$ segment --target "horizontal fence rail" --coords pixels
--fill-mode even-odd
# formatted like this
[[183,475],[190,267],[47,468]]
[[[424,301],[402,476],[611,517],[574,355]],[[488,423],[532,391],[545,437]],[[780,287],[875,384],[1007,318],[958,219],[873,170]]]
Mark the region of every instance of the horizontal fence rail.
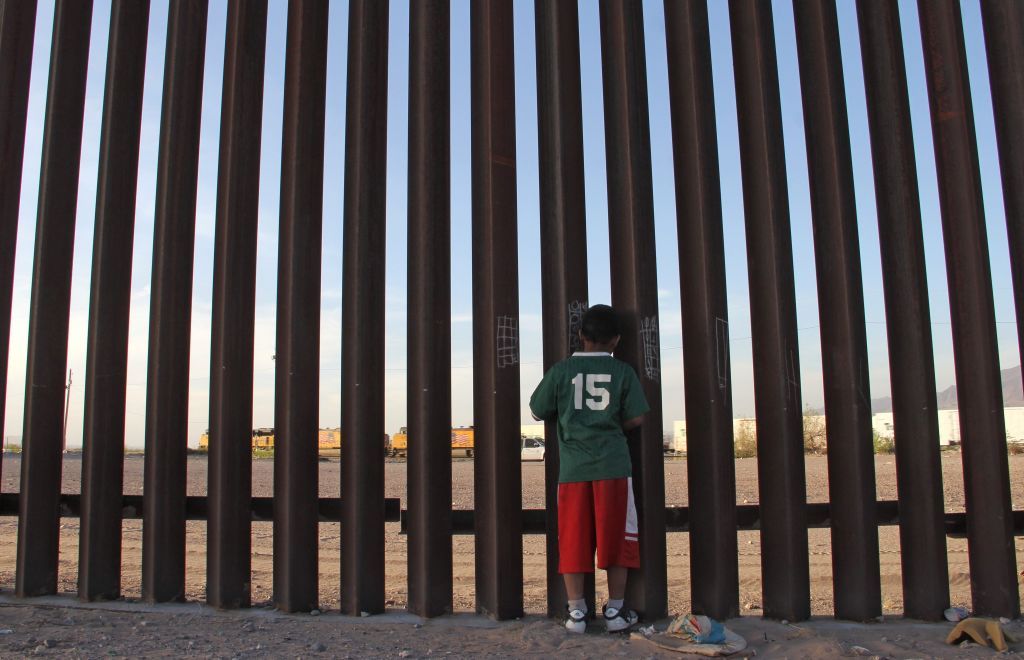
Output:
[[[249,519],[253,522],[269,522],[275,520],[274,497],[252,497],[248,505]],[[185,500],[184,513],[184,520],[210,520],[210,504],[209,498],[202,496],[187,496]],[[342,513],[341,501],[337,498],[320,498],[316,505],[314,518],[319,522],[340,522]],[[119,517],[123,520],[144,520],[143,495],[123,495],[120,500]],[[85,506],[84,497],[77,494],[61,494],[59,501],[60,517],[73,518],[82,517]],[[0,516],[18,516],[20,493],[2,493],[0,497]],[[398,522],[402,519],[399,498],[388,498],[383,500],[384,519],[388,522]]]
[[[758,505],[747,504],[735,506],[737,531],[754,531],[763,528],[762,509]],[[665,531],[693,533],[691,518],[692,507],[665,507]],[[807,503],[805,507],[807,529],[829,529],[832,524],[832,511],[829,503]],[[898,500],[881,500],[875,502],[874,521],[877,526],[894,526],[902,524]],[[521,534],[541,535],[546,533],[546,509],[523,509]],[[452,525],[449,533],[455,535],[473,535],[476,531],[475,511],[458,509],[452,511]],[[384,522],[401,523],[400,529],[403,534],[407,533],[409,510],[400,508],[400,498],[386,498],[383,502]],[[320,498],[317,509],[317,522],[342,522],[342,503],[336,498]],[[271,522],[274,518],[273,497],[252,497],[250,508],[251,522]],[[962,512],[947,512],[943,518],[943,532],[950,537],[967,537],[967,514]],[[140,520],[144,518],[143,495],[123,495],[120,512],[122,520]],[[185,520],[209,520],[209,504],[206,497],[189,495],[186,499]],[[80,518],[85,506],[82,497],[76,494],[61,494],[59,502],[61,518]],[[0,516],[12,517],[18,515],[19,493],[0,493]],[[1012,527],[1014,536],[1024,536],[1024,511],[1013,511]]]
[[[632,0],[534,0],[535,71],[516,71],[523,7],[508,0],[471,0],[469,8],[469,123],[456,121],[452,56],[458,27],[450,0],[351,0],[346,35],[331,34],[328,2],[288,0],[286,25],[273,25],[267,0],[228,0],[224,43],[208,43],[209,0],[176,0],[154,23],[148,0],[109,0],[109,32],[92,34],[93,0],[55,0],[52,26],[36,26],[36,0],[0,0],[0,375],[8,374],[14,295],[29,300],[20,492],[0,494],[0,516],[18,517],[15,588],[21,598],[57,592],[61,517],[81,517],[78,596],[87,601],[120,596],[122,521],[142,520],[141,596],[152,603],[185,599],[186,520],[208,520],[206,600],[220,609],[250,607],[253,523],[273,523],[273,600],[285,612],[319,608],[319,523],[341,523],[340,604],[344,614],[385,612],[386,522],[406,534],[408,609],[428,618],[454,609],[453,535],[474,535],[475,610],[498,620],[520,617],[524,609],[523,535],[545,535],[547,614],[561,615],[566,595],[558,567],[558,424],[547,422],[543,509],[523,509],[520,463],[522,271],[536,265],[544,369],[580,349],[580,319],[590,304],[588,278],[600,269],[624,324],[616,356],[635,369],[651,409],[643,427],[629,432],[642,562],[627,579],[627,599],[649,620],[668,614],[667,533],[688,533],[691,609],[719,619],[739,615],[738,531],[759,533],[763,613],[796,622],[811,616],[808,529],[830,529],[835,617],[865,621],[882,614],[878,527],[899,525],[904,614],[938,620],[951,599],[946,537],[967,538],[973,611],[1016,618],[1020,612],[1016,536],[1024,536],[1024,512],[1012,508],[989,236],[992,209],[985,204],[962,7],[956,0],[858,0],[846,8],[832,0],[793,0],[793,43],[777,49],[776,4],[767,0],[665,0],[664,6]],[[991,86],[1019,343],[1024,348],[1024,162],[1019,147],[1024,99],[1024,2],[981,0],[980,27]],[[474,457],[472,510],[452,510],[452,300],[457,213],[453,173],[463,166],[459,143],[469,144],[471,242]],[[388,232],[394,215],[405,214],[405,335],[408,432],[407,501],[385,497],[385,358]],[[867,304],[860,241],[872,219],[877,222],[893,410],[898,500],[876,501],[869,384]],[[252,497],[251,442],[260,232],[277,232],[273,497]],[[123,473],[133,251],[139,207],[154,218],[146,360],[144,495],[124,495]],[[61,494],[76,226],[94,221],[81,494]],[[758,503],[737,505],[732,356],[726,262],[745,259],[756,423]],[[829,502],[807,503],[797,303],[802,278],[816,282],[827,442]],[[317,429],[320,422],[321,303],[341,289],[341,493],[320,498]],[[211,284],[209,424],[208,496],[186,495],[193,293]],[[665,506],[662,328],[682,322],[689,507]],[[965,512],[944,511],[932,325],[949,311],[961,433]],[[218,139],[212,281],[193,283],[197,251],[204,75],[223,66],[218,122],[206,126]],[[841,56],[841,18],[856,10],[877,218],[858,205],[847,83],[856,77]],[[608,263],[589,257],[583,117],[601,111],[608,212]],[[950,309],[930,309],[918,161],[921,148],[933,149]],[[655,191],[665,180],[674,190],[681,318],[661,317]],[[739,175],[725,179],[712,54],[720,36],[730,32]],[[917,11],[932,144],[914,143],[902,17]],[[90,43],[107,48],[99,135],[86,135]],[[665,90],[674,172],[666,177],[653,160],[652,101]],[[99,139],[95,218],[77,218],[83,145]],[[651,12],[663,11],[668,90],[648,88]],[[787,171],[786,102],[802,107],[807,172]],[[155,168],[142,168],[144,84],[159,94]],[[14,287],[18,217],[35,234],[31,287]],[[28,116],[35,41],[51,43],[39,117]],[[341,217],[325,212],[325,176],[336,153],[345,156]],[[807,184],[812,241],[794,246],[791,194]],[[407,122],[405,179],[388,168],[394,110]],[[22,189],[28,125],[41,136],[38,191]],[[524,152],[538,155],[536,212],[523,210]],[[523,75],[536,94],[536,143],[521,134]],[[388,98],[395,51],[408,59],[408,95]],[[162,72],[146,68],[152,24],[167,32]],[[792,51],[800,99],[785,99],[779,57]],[[598,58],[584,57],[579,8],[593,13]],[[347,68],[328,70],[329,41],[347,36]],[[344,106],[344,144],[331,144],[325,128]],[[728,254],[727,221],[745,236],[745,254]],[[583,94],[584,66],[604,88],[599,101]],[[517,246],[535,232],[542,239],[531,264]],[[276,218],[260,205],[262,191],[280,189]],[[342,261],[341,282],[321,282],[322,265]],[[795,258],[813,248],[813,273],[795,273]],[[280,117],[280,141],[266,144],[266,117]],[[596,612],[594,576],[586,577],[583,594]],[[406,34],[393,30],[395,12],[410,16]],[[36,196],[35,218],[19,207],[23,195]],[[742,198],[743,211],[724,212],[726,196]],[[7,416],[5,379],[0,385],[0,426]],[[284,97],[281,115],[266,112],[277,93]]]
[[[665,532],[682,532],[695,533],[692,520],[697,516],[692,507],[665,507]],[[832,517],[834,512],[828,503],[808,503],[804,509],[807,529],[830,529],[833,524]],[[763,528],[762,509],[757,505],[736,505],[736,531],[755,531]],[[901,524],[898,501],[885,500],[875,502],[874,523],[878,526],[893,526]],[[957,537],[967,537],[967,515],[961,512],[951,512],[944,515],[944,528],[947,535]],[[524,509],[523,514],[523,534],[543,534],[544,530],[544,509]],[[452,534],[474,534],[474,512],[470,510],[453,510]],[[1012,520],[1015,536],[1024,536],[1024,511],[1015,511]],[[403,509],[401,513],[402,528],[404,532],[406,513]]]

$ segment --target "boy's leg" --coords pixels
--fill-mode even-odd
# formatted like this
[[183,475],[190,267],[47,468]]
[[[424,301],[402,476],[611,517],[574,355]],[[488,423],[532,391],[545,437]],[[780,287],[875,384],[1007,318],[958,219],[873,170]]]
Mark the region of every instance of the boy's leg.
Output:
[[603,616],[606,628],[610,632],[621,632],[628,631],[639,619],[638,613],[624,606],[624,598],[628,573],[628,568],[621,566],[609,566],[607,570],[609,591],[609,599],[603,610]]
[[[568,600],[572,601],[584,599],[584,573],[565,573],[563,576]],[[623,590],[626,582],[623,578]]]
[[580,588],[577,593],[582,594],[583,574],[594,572],[595,528],[592,482],[559,483],[558,494],[558,520],[559,572],[566,576],[566,588],[570,588],[569,575],[579,574]]
[[584,573],[567,573],[563,575],[567,594],[567,617],[565,623],[566,629],[574,633],[585,633],[588,617],[589,619],[587,604],[583,594],[584,584]]
[[559,559],[559,572],[563,574],[568,599],[566,627],[570,632],[581,633],[586,630],[587,606],[584,597],[584,578],[586,573],[593,573],[594,547],[593,491],[589,482],[559,483],[558,496]]
[[633,496],[631,479],[612,479],[594,482],[594,493],[598,567],[606,570],[608,575],[609,600],[604,609],[604,620],[608,632],[621,632],[627,630],[639,620],[637,614],[623,604],[629,568],[640,567],[637,518]]
[[[609,601],[620,601],[624,599],[629,569],[623,566],[609,566],[607,569],[607,576],[609,596]],[[580,582],[582,589],[582,578]],[[568,580],[566,583],[568,589]]]
[[[608,570],[613,567],[632,568],[640,568],[639,555],[638,526],[631,479],[625,478],[597,481],[593,482],[597,547],[597,567]],[[612,576],[609,572],[610,588]]]

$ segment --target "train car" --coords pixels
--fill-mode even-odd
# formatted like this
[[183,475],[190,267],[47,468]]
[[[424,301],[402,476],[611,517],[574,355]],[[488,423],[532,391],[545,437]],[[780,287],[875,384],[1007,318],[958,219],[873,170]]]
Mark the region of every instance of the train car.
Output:
[[474,427],[459,427],[452,429],[451,435],[451,450],[453,456],[461,456],[472,457],[474,454]]
[[[474,453],[474,427],[456,427],[451,430],[451,451],[453,456],[461,456],[472,457]],[[392,435],[387,446],[386,454],[393,457],[406,457],[408,453],[408,427],[402,427],[399,432]]]
[[[341,435],[340,428],[332,429],[318,429],[318,451],[323,454],[340,454],[341,442]],[[271,427],[264,427],[251,430],[251,448],[254,452],[258,450],[273,450],[275,446],[275,429]],[[199,450],[208,452],[210,444],[210,436],[208,429],[199,438]]]
[[319,429],[318,434],[318,446],[321,450],[326,449],[334,449],[336,450],[341,448],[341,434],[340,429],[336,428],[334,429]]
[[253,451],[260,450],[274,450],[274,428],[260,428],[252,430],[252,443],[251,447]]
[[407,427],[401,427],[399,431],[391,436],[390,442],[387,446],[386,454],[393,457],[404,457],[408,455],[408,434]]
[[318,430],[318,454],[321,456],[340,456],[341,450],[341,433],[340,428],[326,429],[322,428]]

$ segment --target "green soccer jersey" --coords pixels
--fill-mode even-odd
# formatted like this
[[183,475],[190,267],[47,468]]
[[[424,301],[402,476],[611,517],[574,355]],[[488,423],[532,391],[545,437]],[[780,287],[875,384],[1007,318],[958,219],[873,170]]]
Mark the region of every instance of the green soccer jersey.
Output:
[[631,366],[605,353],[577,353],[554,366],[547,372],[531,397],[530,407],[535,417],[545,420],[557,420],[560,465],[559,483],[631,477],[631,464],[622,422],[641,416],[649,410],[640,382]]

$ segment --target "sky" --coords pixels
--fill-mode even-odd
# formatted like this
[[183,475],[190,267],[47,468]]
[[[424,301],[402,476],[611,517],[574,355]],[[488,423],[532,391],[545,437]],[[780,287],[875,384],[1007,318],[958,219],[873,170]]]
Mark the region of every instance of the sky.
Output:
[[[652,158],[665,431],[684,418],[680,292],[663,5],[657,0],[643,0]],[[387,219],[385,344],[386,432],[395,433],[406,422],[406,267],[408,48],[408,2],[391,1],[388,90]],[[452,425],[472,425],[472,315],[469,0],[453,0],[451,7],[451,107]],[[733,400],[736,417],[753,417],[754,401],[743,203],[727,2],[709,2],[709,12],[721,178],[732,357]],[[254,358],[254,427],[273,426],[276,281],[285,46],[287,2],[269,0],[264,96]],[[542,374],[539,201],[536,80],[533,2],[514,0],[522,409],[524,424],[530,419],[526,402]],[[321,319],[320,426],[340,426],[342,217],[348,2],[336,0],[330,6],[326,131]],[[773,0],[790,201],[803,398],[806,407],[822,408],[822,365],[802,108],[791,2]],[[210,2],[205,68],[196,225],[188,430],[188,445],[195,446],[208,424],[212,271],[226,1]],[[154,0],[151,7],[137,199],[126,403],[126,447],[143,447],[155,188],[168,1]],[[838,7],[856,192],[872,398],[890,394],[885,318],[869,136],[854,2],[840,1]],[[17,443],[22,433],[29,309],[43,123],[53,17],[53,0],[40,0],[36,27],[18,233],[4,438]],[[90,276],[102,102],[110,7],[100,0],[93,15],[74,256],[68,365],[73,374],[68,415],[68,447],[81,446]],[[900,1],[920,191],[938,390],[954,383],[952,340],[934,158],[916,2]],[[1004,215],[979,1],[963,0],[962,9],[984,194],[1001,369],[1020,364]],[[585,0],[579,4],[590,303],[610,302],[610,286],[600,33],[597,1]]]

